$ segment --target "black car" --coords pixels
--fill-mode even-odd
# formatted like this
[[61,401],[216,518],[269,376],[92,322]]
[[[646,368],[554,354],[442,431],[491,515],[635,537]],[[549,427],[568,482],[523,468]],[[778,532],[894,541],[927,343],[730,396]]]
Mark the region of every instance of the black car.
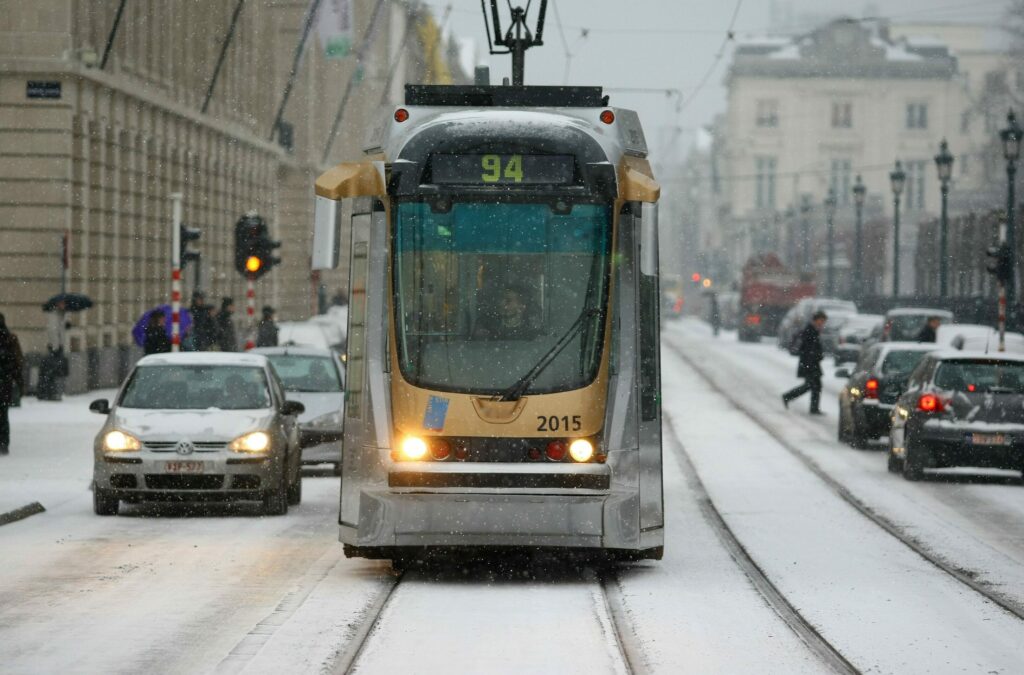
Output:
[[906,386],[910,374],[927,353],[935,349],[933,344],[902,342],[877,343],[862,352],[852,372],[843,368],[836,371],[836,376],[849,378],[839,397],[838,439],[858,448],[866,447],[869,440],[878,438],[887,434],[890,426],[890,416],[894,405]]
[[1024,471],[1024,355],[973,353],[942,351],[928,354],[911,375],[906,391],[899,399],[893,411],[888,464],[890,472],[901,472],[907,480],[920,480],[924,469],[958,466],[987,467]]

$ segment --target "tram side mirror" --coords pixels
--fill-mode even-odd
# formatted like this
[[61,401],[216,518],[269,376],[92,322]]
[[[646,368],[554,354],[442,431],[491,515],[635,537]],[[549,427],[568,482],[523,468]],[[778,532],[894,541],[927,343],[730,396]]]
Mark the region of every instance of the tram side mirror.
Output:
[[314,232],[312,256],[312,269],[316,270],[331,269],[337,268],[340,258],[341,222],[341,202],[317,195],[315,203]]
[[654,203],[643,203],[641,210],[641,230],[640,235],[641,251],[640,255],[641,273],[648,276],[658,276],[658,205]]

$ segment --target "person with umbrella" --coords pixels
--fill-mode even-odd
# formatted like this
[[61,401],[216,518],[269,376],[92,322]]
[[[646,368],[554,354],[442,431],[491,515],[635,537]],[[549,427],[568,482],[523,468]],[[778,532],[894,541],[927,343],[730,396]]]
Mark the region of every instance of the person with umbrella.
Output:
[[163,310],[157,309],[148,315],[147,323],[144,330],[143,348],[146,355],[160,353],[167,353],[171,351],[172,343],[166,331],[166,316]]
[[7,328],[4,315],[0,312],[0,455],[5,455],[9,453],[10,439],[10,430],[8,414],[8,410],[15,402],[15,386],[20,391],[24,391],[23,371],[23,357],[18,338]]
[[81,294],[62,292],[52,297],[42,305],[42,310],[48,314],[46,334],[48,347],[47,354],[40,365],[37,398],[44,400],[60,400],[63,394],[61,379],[68,376],[69,364],[64,348],[66,337],[66,330],[69,326],[66,316],[68,312],[77,312],[90,308],[93,304],[90,298]]
[[[158,323],[152,319],[153,315],[157,315],[162,323],[164,333],[169,342],[172,332],[172,307],[167,304],[162,304],[145,311],[134,325],[131,332],[134,342],[141,347],[146,348],[147,336],[151,335],[155,338],[155,327]],[[179,313],[179,330],[181,335],[187,334],[192,321],[189,311],[182,308]]]

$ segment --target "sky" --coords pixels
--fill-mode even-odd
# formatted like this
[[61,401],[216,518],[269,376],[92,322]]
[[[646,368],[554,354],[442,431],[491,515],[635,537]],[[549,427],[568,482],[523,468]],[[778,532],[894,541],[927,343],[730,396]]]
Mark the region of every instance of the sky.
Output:
[[[681,156],[693,142],[695,132],[725,109],[726,91],[723,83],[734,41],[768,33],[780,18],[787,18],[802,30],[810,30],[826,19],[844,15],[888,17],[895,21],[925,21],[964,22],[997,25],[1009,0],[876,0],[872,2],[833,0],[549,0],[543,46],[528,51],[526,58],[526,84],[602,85],[611,96],[611,104],[639,111],[655,161]],[[488,56],[480,0],[426,0],[440,21],[460,39],[476,39],[482,62],[490,65],[493,84],[510,75],[510,56]],[[498,0],[503,13],[503,28],[507,28],[508,0]],[[534,26],[539,0],[533,0],[529,18]],[[617,91],[624,88],[649,89],[656,91]],[[725,39],[731,24],[734,40]],[[512,0],[512,5],[525,5],[527,0]]]

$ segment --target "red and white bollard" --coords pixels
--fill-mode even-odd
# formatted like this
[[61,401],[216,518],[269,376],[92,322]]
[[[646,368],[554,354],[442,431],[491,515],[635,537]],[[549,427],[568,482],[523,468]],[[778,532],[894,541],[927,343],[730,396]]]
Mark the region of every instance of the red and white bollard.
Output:
[[247,278],[246,307],[246,311],[248,319],[248,329],[246,341],[244,349],[249,351],[255,347],[254,337],[255,335],[255,283],[253,277]]
[[183,217],[183,193],[174,193],[169,196],[172,201],[172,241],[171,306],[172,311],[171,324],[171,352],[179,352],[181,343],[180,319],[181,299],[181,274],[180,245],[181,225]]

